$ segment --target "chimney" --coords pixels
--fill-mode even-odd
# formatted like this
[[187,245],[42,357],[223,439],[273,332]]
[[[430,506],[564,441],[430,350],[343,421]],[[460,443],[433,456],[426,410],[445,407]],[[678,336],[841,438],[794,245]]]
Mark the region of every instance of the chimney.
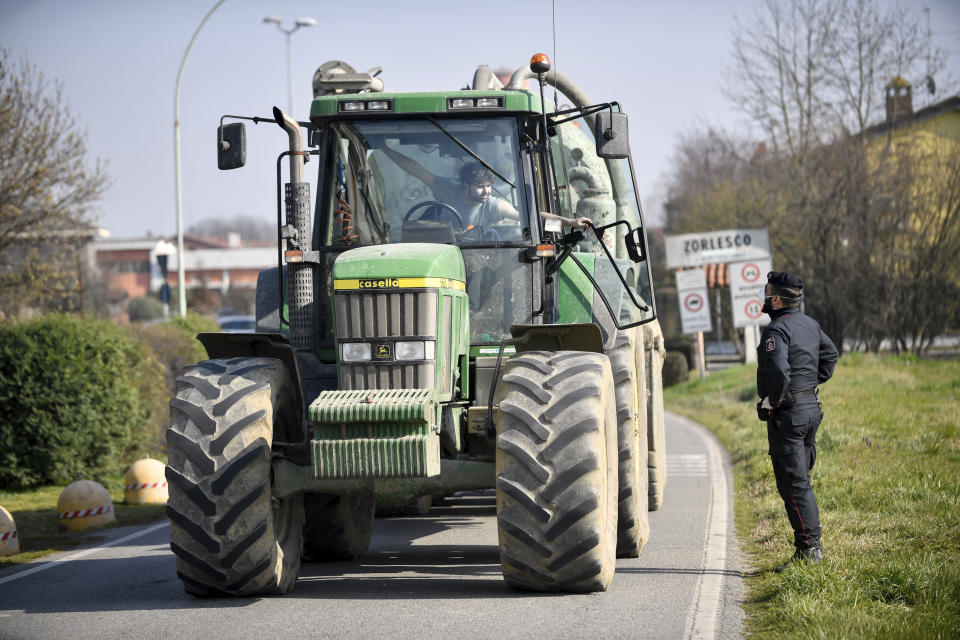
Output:
[[887,122],[892,123],[897,119],[913,114],[912,99],[912,88],[909,82],[902,77],[898,75],[889,82],[885,88],[886,100],[886,114]]

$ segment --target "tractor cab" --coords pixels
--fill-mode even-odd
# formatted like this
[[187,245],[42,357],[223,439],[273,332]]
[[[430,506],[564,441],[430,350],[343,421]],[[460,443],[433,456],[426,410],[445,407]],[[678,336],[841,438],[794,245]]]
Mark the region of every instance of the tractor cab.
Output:
[[[458,246],[464,262],[470,319],[470,344],[492,346],[510,337],[510,326],[561,322],[555,274],[571,253],[590,253],[588,269],[575,255],[568,268],[591,271],[611,298],[644,301],[618,313],[635,322],[648,322],[655,317],[647,268],[629,263],[626,242],[631,232],[635,255],[646,258],[640,213],[628,158],[604,159],[597,155],[593,111],[553,114],[546,118],[550,146],[543,145],[544,119],[537,96],[526,91],[494,92],[469,90],[440,94],[338,94],[315,97],[311,115],[320,167],[317,179],[314,243],[326,257],[320,271],[329,274],[337,255],[358,247],[404,243],[430,243]],[[600,236],[593,229],[575,233],[557,218],[571,219],[589,217],[597,229],[610,228]],[[321,319],[321,336],[328,336],[326,348],[332,348],[334,318]]]

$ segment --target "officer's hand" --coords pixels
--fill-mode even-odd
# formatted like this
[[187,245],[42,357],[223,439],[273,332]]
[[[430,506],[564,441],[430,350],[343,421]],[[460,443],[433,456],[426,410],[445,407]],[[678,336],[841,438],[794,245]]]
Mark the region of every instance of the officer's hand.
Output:
[[758,402],[756,406],[758,419],[765,422],[771,419],[772,414],[772,410],[770,406],[768,398],[764,398],[762,402]]

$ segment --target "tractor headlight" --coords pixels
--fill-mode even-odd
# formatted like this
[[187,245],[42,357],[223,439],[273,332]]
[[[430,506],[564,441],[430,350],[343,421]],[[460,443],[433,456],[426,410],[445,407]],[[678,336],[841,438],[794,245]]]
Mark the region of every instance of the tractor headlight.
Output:
[[345,343],[341,344],[341,360],[345,362],[368,361],[372,359],[372,347],[370,343],[362,342],[356,343]]
[[395,357],[397,361],[434,359],[435,342],[431,341],[399,341],[395,343]]

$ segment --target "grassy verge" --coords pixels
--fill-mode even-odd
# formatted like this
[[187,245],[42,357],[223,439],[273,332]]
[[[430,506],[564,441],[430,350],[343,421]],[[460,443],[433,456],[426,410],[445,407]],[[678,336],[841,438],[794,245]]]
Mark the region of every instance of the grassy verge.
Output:
[[[48,486],[22,491],[0,491],[0,505],[10,511],[15,521],[20,542],[20,553],[0,558],[0,567],[24,563],[54,552],[63,551],[82,544],[94,543],[103,539],[103,529],[72,533],[60,531],[57,501],[64,487]],[[126,526],[154,522],[164,517],[164,504],[138,505],[123,505],[124,496],[122,479],[105,484],[113,501],[117,522],[115,526]]]
[[769,570],[792,553],[792,533],[776,489],[767,450],[765,426],[755,415],[755,367],[745,365],[665,390],[666,407],[696,420],[714,431],[732,456],[734,464],[736,525],[746,564],[754,570],[747,575],[747,629],[754,638],[956,638],[960,627],[960,448],[960,362],[850,354],[840,359],[834,378],[822,388],[821,396],[826,416],[818,434],[818,456],[812,483],[819,503],[826,560],[821,564],[798,566],[776,575]]

